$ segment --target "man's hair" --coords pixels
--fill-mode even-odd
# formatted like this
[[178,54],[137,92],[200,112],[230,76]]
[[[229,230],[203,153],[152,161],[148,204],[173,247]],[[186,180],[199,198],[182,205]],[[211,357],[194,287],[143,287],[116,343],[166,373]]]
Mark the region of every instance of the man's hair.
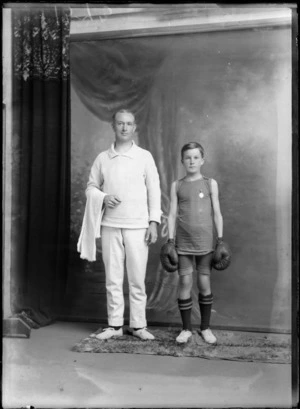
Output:
[[112,117],[112,121],[114,124],[116,117],[116,115],[119,113],[124,113],[131,114],[133,116],[134,120],[135,123],[135,116],[133,112],[127,109],[120,109],[114,113]]
[[201,144],[200,144],[197,142],[191,142],[184,145],[181,150],[181,159],[183,159],[184,153],[186,151],[192,149],[199,149],[200,153],[203,159],[205,154],[205,153],[204,149]]

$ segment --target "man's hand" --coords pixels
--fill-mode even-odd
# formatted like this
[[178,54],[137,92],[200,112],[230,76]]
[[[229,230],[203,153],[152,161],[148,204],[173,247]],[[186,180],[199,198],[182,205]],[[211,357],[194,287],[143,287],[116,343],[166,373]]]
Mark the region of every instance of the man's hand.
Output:
[[149,223],[149,226],[146,233],[145,238],[146,241],[148,245],[155,243],[157,240],[157,223],[153,221]]
[[119,196],[113,195],[106,195],[104,198],[104,202],[105,206],[110,208],[114,208],[121,203],[121,200],[117,197]]

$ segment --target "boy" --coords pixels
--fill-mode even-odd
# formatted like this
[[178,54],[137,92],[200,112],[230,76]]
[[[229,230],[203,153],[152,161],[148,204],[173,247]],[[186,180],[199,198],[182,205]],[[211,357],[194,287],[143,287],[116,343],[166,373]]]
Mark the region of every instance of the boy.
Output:
[[197,282],[199,293],[198,298],[201,316],[201,334],[206,343],[212,344],[216,343],[216,338],[209,328],[213,296],[211,290],[210,276],[214,249],[213,231],[215,226],[217,233],[217,243],[222,242],[223,230],[223,219],[220,208],[217,182],[213,179],[208,179],[202,175],[201,170],[204,160],[204,149],[198,142],[192,142],[183,146],[181,152],[181,160],[186,172],[186,177],[172,183],[171,190],[170,210],[168,217],[168,223],[169,243],[175,244],[175,225],[176,227],[176,249],[178,256],[179,290],[178,306],[180,311],[183,327],[181,332],[175,340],[179,343],[186,343],[192,336],[191,316],[192,304],[191,291],[193,283],[193,262],[195,257],[197,275]]

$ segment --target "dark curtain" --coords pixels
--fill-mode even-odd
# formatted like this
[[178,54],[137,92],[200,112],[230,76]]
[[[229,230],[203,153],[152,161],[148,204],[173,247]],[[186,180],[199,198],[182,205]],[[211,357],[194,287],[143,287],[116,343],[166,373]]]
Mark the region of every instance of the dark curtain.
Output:
[[71,80],[75,90],[83,103],[92,113],[102,120],[110,122],[112,115],[117,109],[124,108],[130,109],[136,114],[139,145],[150,151],[154,157],[160,176],[162,195],[162,209],[164,213],[161,228],[162,235],[157,242],[151,249],[148,262],[148,269],[151,273],[151,288],[148,288],[148,308],[160,313],[162,293],[166,302],[163,306],[164,311],[169,309],[173,311],[177,288],[177,276],[168,274],[161,268],[159,254],[162,243],[166,240],[166,217],[169,207],[169,191],[171,183],[177,176],[177,169],[176,160],[180,147],[180,135],[178,135],[178,98],[177,94],[178,68],[176,52],[171,52],[172,39],[164,38],[160,44],[150,39],[142,42],[129,39],[77,42],[71,43],[70,50],[71,72]]
[[63,297],[66,283],[69,226],[70,145],[69,128],[69,41],[70,15],[69,10],[52,6],[46,7],[34,7],[13,9],[13,121],[12,200],[12,269],[11,274],[12,310],[14,314],[22,317],[32,328],[37,328],[53,321],[58,313]]

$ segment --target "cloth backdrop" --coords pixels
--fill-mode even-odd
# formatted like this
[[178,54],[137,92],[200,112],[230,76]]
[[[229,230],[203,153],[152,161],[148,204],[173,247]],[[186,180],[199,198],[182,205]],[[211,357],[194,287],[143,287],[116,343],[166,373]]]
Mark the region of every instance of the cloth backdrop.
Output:
[[12,204],[12,267],[11,274],[12,310],[14,314],[21,315],[33,329],[48,324],[55,318],[63,297],[66,278],[66,258],[69,233],[69,187],[70,181],[69,170],[70,166],[69,115],[69,41],[70,16],[69,9],[39,6],[35,7],[13,9],[13,118]]
[[[69,272],[66,312],[73,316],[98,320],[106,319],[105,273],[101,255],[100,239],[97,249],[97,262],[91,263],[80,260],[76,248],[83,216],[85,199],[84,194],[89,171],[93,161],[99,152],[107,148],[113,139],[113,133],[110,125],[112,112],[119,108],[130,108],[136,113],[138,126],[136,141],[153,154],[161,179],[163,219],[159,231],[159,240],[150,249],[146,275],[147,303],[147,316],[149,323],[180,323],[180,316],[176,302],[178,274],[168,274],[161,267],[159,257],[160,246],[167,239],[166,217],[169,205],[168,199],[171,182],[184,174],[180,160],[180,147],[193,139],[202,142],[206,152],[203,174],[218,180],[221,206],[224,222],[224,234],[234,254],[230,268],[223,272],[213,271],[211,279],[214,296],[212,325],[267,329],[271,328],[288,329],[290,309],[289,213],[290,187],[289,153],[290,29],[258,30],[234,31],[184,34],[120,39],[78,40],[71,42],[70,57],[72,92],[72,178],[71,191],[72,197]],[[193,285],[193,303],[192,322],[198,325],[200,317],[197,299],[197,286]],[[129,306],[128,302],[125,307],[127,317]],[[126,282],[124,290],[128,293]]]
[[[111,122],[112,115],[118,109],[125,108],[130,109],[135,113],[137,121],[140,146],[150,150],[154,157],[163,177],[162,184],[166,188],[173,179],[170,173],[172,157],[172,153],[178,153],[176,145],[170,146],[168,135],[175,135],[174,131],[176,120],[166,123],[165,118],[174,119],[176,99],[173,94],[175,90],[170,77],[161,89],[153,88],[153,84],[166,55],[164,48],[160,49],[150,44],[142,45],[137,42],[133,46],[132,41],[124,40],[114,41],[109,40],[105,41],[72,42],[70,47],[72,84],[85,106],[101,120]],[[162,110],[157,109],[162,106]]]

